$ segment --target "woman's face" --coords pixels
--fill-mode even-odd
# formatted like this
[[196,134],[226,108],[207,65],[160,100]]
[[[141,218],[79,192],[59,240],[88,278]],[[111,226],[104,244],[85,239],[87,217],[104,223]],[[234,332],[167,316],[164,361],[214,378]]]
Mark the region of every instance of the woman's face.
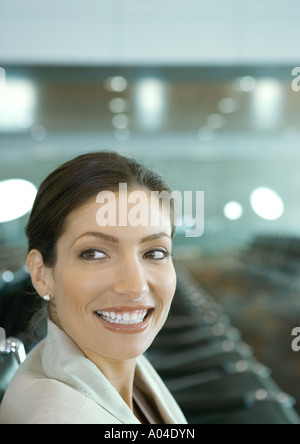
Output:
[[[96,219],[97,213],[103,204],[96,203],[96,199],[92,199],[69,216],[66,230],[58,241],[57,247],[58,257],[56,265],[51,271],[50,286],[54,309],[53,319],[74,341],[87,356],[100,355],[104,357],[122,360],[135,358],[147,350],[165,322],[176,287],[176,276],[171,256],[172,243],[170,218],[165,208],[156,209],[150,206],[150,192],[144,205],[151,216],[154,211],[159,212],[162,218],[158,226],[132,226],[128,221],[127,226],[118,226],[119,209],[118,205],[121,194],[114,193],[116,197],[117,221],[116,226],[99,226]],[[128,213],[134,205],[128,203]]]

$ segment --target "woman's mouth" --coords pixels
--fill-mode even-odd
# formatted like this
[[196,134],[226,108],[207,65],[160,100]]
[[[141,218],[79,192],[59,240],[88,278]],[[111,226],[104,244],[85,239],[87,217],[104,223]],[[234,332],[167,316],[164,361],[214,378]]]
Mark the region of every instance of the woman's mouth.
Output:
[[102,322],[105,327],[111,330],[119,332],[128,333],[136,333],[142,331],[147,327],[151,320],[154,309],[151,307],[146,307],[142,307],[132,308],[126,307],[110,308],[99,310],[95,312],[98,317]]
[[134,324],[142,322],[146,316],[148,312],[149,311],[145,309],[143,310],[139,310],[131,312],[125,312],[103,311],[97,311],[96,313],[105,320],[112,323],[117,324]]

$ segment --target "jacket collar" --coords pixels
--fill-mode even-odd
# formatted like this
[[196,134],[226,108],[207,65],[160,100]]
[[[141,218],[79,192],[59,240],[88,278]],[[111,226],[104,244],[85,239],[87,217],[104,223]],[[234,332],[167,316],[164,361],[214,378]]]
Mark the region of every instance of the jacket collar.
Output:
[[94,401],[124,424],[139,424],[138,420],[114,387],[110,383],[96,366],[88,359],[84,355],[67,334],[65,333],[50,320],[48,322],[48,334],[46,339],[42,357],[42,364],[47,377],[57,380],[73,388]]

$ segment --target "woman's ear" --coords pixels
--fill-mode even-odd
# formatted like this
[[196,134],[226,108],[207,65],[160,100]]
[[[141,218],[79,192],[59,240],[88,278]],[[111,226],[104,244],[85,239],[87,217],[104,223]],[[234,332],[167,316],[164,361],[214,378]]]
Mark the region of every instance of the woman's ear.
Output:
[[39,295],[43,298],[47,294],[51,293],[51,288],[50,275],[49,273],[50,269],[45,266],[42,255],[39,250],[34,249],[29,252],[27,259],[27,266],[29,270],[31,277],[32,283],[35,289]]

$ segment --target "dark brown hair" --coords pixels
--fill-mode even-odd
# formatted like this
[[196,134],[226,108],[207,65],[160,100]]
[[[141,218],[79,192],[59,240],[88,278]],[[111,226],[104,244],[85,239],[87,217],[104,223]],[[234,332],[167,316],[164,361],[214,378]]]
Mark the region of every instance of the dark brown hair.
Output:
[[[56,248],[57,241],[63,233],[66,225],[66,220],[70,213],[84,204],[90,199],[102,191],[118,191],[120,183],[127,183],[128,189],[141,188],[160,192],[165,190],[171,194],[171,191],[161,176],[132,158],[123,156],[115,152],[107,151],[84,154],[63,164],[49,175],[41,184],[33,206],[29,221],[26,227],[26,233],[28,240],[28,250],[36,249],[41,252],[46,267],[54,267],[57,259]],[[175,229],[174,223],[172,223],[172,236],[174,235]],[[175,209],[171,199],[171,211]]]

